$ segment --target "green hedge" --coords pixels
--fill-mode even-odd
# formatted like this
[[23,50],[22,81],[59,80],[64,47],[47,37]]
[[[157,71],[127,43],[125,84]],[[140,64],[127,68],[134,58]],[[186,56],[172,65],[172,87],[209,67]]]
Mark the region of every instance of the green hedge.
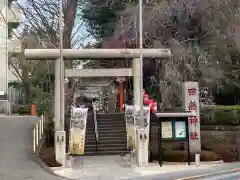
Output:
[[13,106],[12,112],[13,114],[26,115],[30,115],[31,113],[31,105],[17,105]]
[[[13,114],[26,115],[31,115],[31,112],[32,104],[28,104],[24,105],[17,105],[13,106],[12,114],[13,112]],[[42,115],[42,111],[39,107],[39,106],[36,107],[37,115],[38,116],[40,117]]]
[[208,125],[240,125],[240,106],[236,106],[238,105],[234,106],[219,106],[205,107],[201,109],[201,124]]

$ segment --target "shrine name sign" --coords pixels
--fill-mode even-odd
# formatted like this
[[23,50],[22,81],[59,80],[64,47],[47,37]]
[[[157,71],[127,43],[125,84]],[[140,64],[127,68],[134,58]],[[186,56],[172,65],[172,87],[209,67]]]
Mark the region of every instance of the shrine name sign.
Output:
[[200,128],[200,118],[199,91],[199,87],[198,82],[185,82],[183,86],[183,93],[184,107],[186,111],[188,111],[195,112],[196,116],[194,116],[188,117],[188,123],[189,141],[189,145],[190,153],[193,154],[200,154],[201,150]]

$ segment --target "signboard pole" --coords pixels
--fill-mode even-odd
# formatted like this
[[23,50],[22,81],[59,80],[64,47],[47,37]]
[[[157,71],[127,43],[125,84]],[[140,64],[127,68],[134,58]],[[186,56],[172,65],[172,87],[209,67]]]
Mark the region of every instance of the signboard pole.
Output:
[[155,119],[151,111],[150,113],[150,117],[149,126],[149,142],[148,146],[149,150],[149,162],[153,162],[152,150],[151,146],[152,134],[151,136],[152,129],[152,125],[151,121],[153,121],[154,120],[155,122]]
[[189,135],[189,131],[188,118],[187,119],[187,124],[186,122],[187,128],[186,126],[187,140],[187,144],[188,148],[187,146],[188,154],[188,164],[190,167],[191,163],[191,157],[190,148]]
[[159,164],[161,168],[163,164],[163,156],[162,152],[163,154],[162,147],[162,122],[160,121],[159,131],[157,132],[159,132],[158,139],[158,148],[159,160]]

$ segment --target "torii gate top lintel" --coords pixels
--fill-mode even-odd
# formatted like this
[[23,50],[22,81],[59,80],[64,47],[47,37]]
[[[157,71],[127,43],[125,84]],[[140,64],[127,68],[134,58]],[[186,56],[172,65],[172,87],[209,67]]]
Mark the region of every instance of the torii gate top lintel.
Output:
[[[87,59],[91,58],[95,59],[120,58],[139,58],[140,53],[140,49],[63,49],[62,51],[63,57],[69,60],[70,59]],[[60,49],[26,49],[24,53],[26,59],[31,60],[55,60],[59,58],[60,56]],[[168,58],[172,55],[170,49],[143,49],[143,57],[148,58]]]

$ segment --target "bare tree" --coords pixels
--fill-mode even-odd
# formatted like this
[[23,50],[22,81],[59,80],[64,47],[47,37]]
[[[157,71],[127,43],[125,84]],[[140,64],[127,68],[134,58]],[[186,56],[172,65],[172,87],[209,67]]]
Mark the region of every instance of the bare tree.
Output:
[[[26,61],[23,54],[25,48],[59,48],[59,1],[43,0],[28,0],[23,4],[15,4],[20,10],[24,17],[24,21],[20,23],[20,27],[14,35],[20,41],[22,52],[19,56],[16,57],[10,56],[9,64],[14,73],[20,81],[26,84],[29,80],[29,74],[36,70],[41,64],[41,68],[46,69],[50,68],[54,69],[53,61],[49,61],[41,62],[37,60],[35,61]],[[63,47],[65,48],[80,47],[84,37],[79,33],[79,30],[83,25],[79,18],[79,23],[74,23],[77,21],[79,9],[81,8],[81,2],[78,0],[63,0],[63,18],[64,24],[63,31]],[[74,84],[73,82],[71,87],[66,91],[67,100],[71,100],[72,95],[73,93],[72,89],[73,89]],[[73,64],[71,59],[70,61],[65,61],[65,68],[72,68]],[[54,74],[54,71],[51,71],[51,74]]]
[[[230,44],[234,46],[240,42],[238,37],[239,31],[239,22],[237,18],[240,5],[238,0],[211,0],[207,1],[197,0],[173,0],[169,1],[161,0],[145,1],[144,8],[144,44],[145,48],[159,48],[166,47],[172,50],[172,56],[171,60],[155,59],[155,74],[154,74],[164,106],[168,107],[172,105],[177,105],[181,103],[181,86],[183,81],[199,81],[202,87],[211,87],[224,78],[224,73],[228,57],[227,51],[225,46]],[[109,40],[108,44],[115,43],[115,47],[134,47],[138,46],[138,34],[139,30],[138,25],[138,5],[129,5],[123,12],[115,30],[113,37]],[[222,49],[221,53],[211,52],[211,49]],[[128,34],[128,38],[120,38],[124,34]],[[145,65],[148,62],[144,61]]]

